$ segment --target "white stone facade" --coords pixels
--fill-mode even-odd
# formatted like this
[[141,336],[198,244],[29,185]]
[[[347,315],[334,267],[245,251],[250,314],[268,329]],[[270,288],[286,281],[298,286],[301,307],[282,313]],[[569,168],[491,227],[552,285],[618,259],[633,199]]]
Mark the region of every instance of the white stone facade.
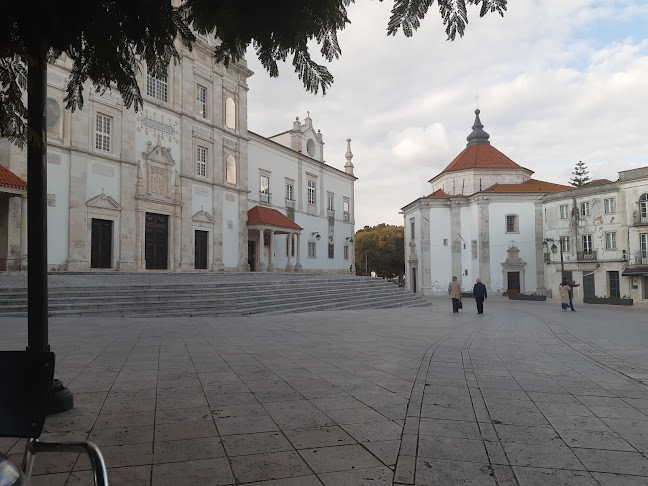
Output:
[[[546,274],[546,285],[556,293],[561,280],[561,267],[568,278],[581,285],[573,290],[575,298],[592,297],[624,297],[639,301],[648,301],[648,209],[644,201],[648,201],[648,167],[620,172],[618,181],[587,186],[544,196],[545,219],[544,224],[545,237],[548,241],[545,258],[548,262]],[[562,241],[563,262],[561,266],[559,241]],[[556,253],[549,252],[554,241],[557,247]]]
[[[339,171],[324,163],[322,134],[300,129],[301,139],[288,140],[288,144],[304,141],[303,147],[286,148],[275,142],[247,131],[247,78],[253,74],[243,61],[226,66],[213,62],[213,39],[200,35],[191,53],[178,43],[180,62],[169,66],[166,78],[156,79],[145,72],[139,76],[144,105],[140,112],[124,108],[119,92],[95,93],[91,85],[86,86],[84,108],[73,113],[64,109],[65,90],[71,65],[64,57],[48,67],[48,267],[50,271],[240,271],[248,269],[248,210],[258,202],[259,170],[264,167],[273,173],[272,182],[281,185],[292,176],[300,198],[295,209],[295,221],[305,229],[300,236],[304,270],[349,272],[354,252],[350,249],[346,260],[342,250],[354,234],[353,195],[355,176],[345,173],[343,153]],[[25,209],[21,198],[25,192],[0,189],[0,270],[25,270],[27,261],[22,243]],[[15,174],[26,180],[26,154],[5,140],[0,140],[0,162]],[[325,247],[321,246],[315,259],[308,259],[308,239],[317,230],[324,245],[330,234],[335,245],[335,258],[328,259]],[[312,215],[304,202],[308,174],[314,174],[318,184],[317,213]],[[326,208],[328,191],[334,194],[338,218],[329,226]],[[277,262],[285,260],[282,236],[277,234]],[[350,201],[348,221],[342,221],[342,199]],[[279,187],[276,207],[285,210],[283,187]]]

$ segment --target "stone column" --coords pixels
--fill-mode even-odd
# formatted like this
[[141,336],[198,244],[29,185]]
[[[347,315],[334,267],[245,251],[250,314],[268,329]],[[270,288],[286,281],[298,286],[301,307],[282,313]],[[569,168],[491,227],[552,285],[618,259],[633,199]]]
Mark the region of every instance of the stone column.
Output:
[[175,264],[172,270],[175,271],[181,271],[181,258],[182,226],[182,216],[178,209],[176,209],[176,212],[173,217],[174,219],[174,246]]
[[143,269],[145,265],[144,264],[143,246],[144,232],[143,224],[144,216],[144,211],[140,209],[135,209],[135,255],[136,267],[138,271]]
[[301,248],[300,242],[301,238],[301,234],[297,233],[297,240],[296,259],[296,263],[294,269],[294,271],[298,272],[302,270],[301,259],[300,260]]
[[543,229],[543,210],[542,201],[540,200],[535,202],[535,248],[536,270],[536,292],[542,295],[546,295],[544,268],[545,268],[544,259],[544,252],[542,242],[544,238]]
[[293,267],[291,263],[291,257],[292,249],[291,247],[293,243],[293,233],[288,233],[287,236],[287,264],[285,268],[286,273],[287,272],[293,271]]
[[461,217],[460,206],[454,203],[450,206],[451,230],[451,260],[452,276],[456,276],[460,284],[462,284],[463,271],[462,264],[462,241],[459,235],[461,232]]
[[21,198],[21,212],[20,235],[20,270],[27,270],[27,256],[27,212],[27,196],[23,195]]
[[259,236],[258,249],[259,247],[258,263],[257,267],[259,272],[266,271],[265,259],[264,252],[265,252],[264,245],[264,229],[259,229]]
[[274,230],[269,230],[269,261],[267,269],[269,271],[274,271],[274,246],[275,248],[274,240],[275,234]]
[[478,276],[486,287],[488,291],[491,291],[491,279],[490,256],[490,248],[489,205],[485,202],[480,202],[478,205],[478,236],[479,246],[478,250],[479,260],[479,274]]

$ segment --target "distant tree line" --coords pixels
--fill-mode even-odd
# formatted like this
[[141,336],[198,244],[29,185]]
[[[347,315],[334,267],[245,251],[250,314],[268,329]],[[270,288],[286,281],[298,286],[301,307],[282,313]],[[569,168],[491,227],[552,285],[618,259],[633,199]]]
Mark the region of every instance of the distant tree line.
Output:
[[389,278],[395,277],[404,271],[404,226],[395,226],[382,223],[374,227],[366,226],[355,233],[355,258],[357,275],[369,274],[374,271],[377,276]]

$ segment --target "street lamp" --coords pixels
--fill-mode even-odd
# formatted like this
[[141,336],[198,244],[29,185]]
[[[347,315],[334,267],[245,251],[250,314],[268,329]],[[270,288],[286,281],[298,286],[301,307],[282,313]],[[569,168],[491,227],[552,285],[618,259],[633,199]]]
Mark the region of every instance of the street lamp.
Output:
[[[555,242],[555,240],[550,238],[546,238],[543,242],[543,246],[548,246],[548,242],[552,242],[553,243],[550,249],[553,254],[556,255],[558,251],[558,247]],[[565,276],[564,263],[563,250],[563,246],[561,241],[560,243],[560,247],[561,267],[561,281],[564,280]]]

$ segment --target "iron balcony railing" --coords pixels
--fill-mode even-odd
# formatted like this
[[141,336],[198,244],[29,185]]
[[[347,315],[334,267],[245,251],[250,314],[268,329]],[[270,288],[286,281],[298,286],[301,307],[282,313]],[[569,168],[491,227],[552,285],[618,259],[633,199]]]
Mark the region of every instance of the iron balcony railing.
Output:
[[327,216],[330,217],[334,218],[335,216],[335,210],[329,209],[327,211]]
[[596,261],[597,259],[597,252],[594,250],[585,250],[583,251],[578,251],[577,254],[577,260],[580,261]]
[[635,255],[634,261],[629,262],[638,265],[648,265],[648,252],[637,251]]
[[286,208],[290,208],[294,209],[295,207],[295,201],[290,199],[286,199],[285,202]]
[[348,212],[344,212],[343,215],[343,221],[346,222],[350,222],[350,213]]
[[641,225],[647,224],[648,226],[648,213],[634,212],[633,216],[634,222],[634,224]]

